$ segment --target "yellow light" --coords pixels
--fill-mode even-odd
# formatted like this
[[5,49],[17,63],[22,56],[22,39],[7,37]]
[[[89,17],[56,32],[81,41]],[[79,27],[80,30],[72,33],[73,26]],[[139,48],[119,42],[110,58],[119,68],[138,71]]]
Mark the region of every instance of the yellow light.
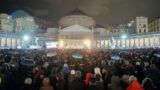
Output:
[[87,47],[90,47],[91,41],[89,40],[85,40],[84,43]]
[[64,47],[62,46],[64,45],[62,40],[60,40],[59,43],[60,48]]

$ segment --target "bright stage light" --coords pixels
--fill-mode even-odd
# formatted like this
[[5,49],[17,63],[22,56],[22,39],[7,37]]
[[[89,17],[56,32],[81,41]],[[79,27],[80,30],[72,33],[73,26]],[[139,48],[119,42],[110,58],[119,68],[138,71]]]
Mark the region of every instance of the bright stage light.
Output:
[[86,44],[90,44],[90,40],[85,40],[84,43]]
[[127,35],[122,35],[121,37],[122,39],[126,39],[127,37]]
[[29,40],[29,36],[27,35],[26,35],[22,38],[26,41],[28,41]]
[[62,48],[64,44],[62,40],[60,40],[59,43],[60,48]]
[[89,40],[85,40],[84,43],[87,47],[90,47],[91,41]]

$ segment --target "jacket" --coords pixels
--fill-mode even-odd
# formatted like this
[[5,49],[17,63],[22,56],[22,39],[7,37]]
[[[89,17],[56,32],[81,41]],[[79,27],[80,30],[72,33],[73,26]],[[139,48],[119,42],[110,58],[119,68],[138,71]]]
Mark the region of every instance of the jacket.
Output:
[[126,90],[144,90],[144,89],[137,81],[133,81],[127,88]]

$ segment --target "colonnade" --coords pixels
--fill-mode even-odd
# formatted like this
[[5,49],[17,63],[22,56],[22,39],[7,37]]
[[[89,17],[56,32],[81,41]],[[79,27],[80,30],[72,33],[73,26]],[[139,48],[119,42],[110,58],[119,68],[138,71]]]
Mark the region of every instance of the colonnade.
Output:
[[109,39],[111,38],[107,39],[109,38],[103,39],[105,38],[101,39],[97,39],[96,42],[96,48],[102,48],[100,49],[106,48],[110,48],[114,46],[116,48],[147,48],[160,47],[160,35],[152,35],[148,36],[133,36],[132,38],[132,36],[125,39],[120,38],[116,37],[112,37],[115,39]]

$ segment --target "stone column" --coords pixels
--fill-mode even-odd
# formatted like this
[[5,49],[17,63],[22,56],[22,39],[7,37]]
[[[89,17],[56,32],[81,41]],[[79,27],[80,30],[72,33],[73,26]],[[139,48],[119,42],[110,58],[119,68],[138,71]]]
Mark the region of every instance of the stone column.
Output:
[[126,39],[124,40],[125,44],[125,49],[126,47]]
[[134,41],[133,46],[135,49],[135,38],[133,38]]
[[155,37],[156,39],[155,34],[153,38],[154,42],[154,48],[156,46]]
[[96,44],[96,48],[98,48],[97,41],[98,40],[95,40]]
[[5,43],[5,47],[7,47],[7,38],[6,36]]
[[105,39],[104,42],[104,48],[106,48],[105,45]]
[[120,47],[122,48],[123,47],[122,43],[122,39],[120,39]]
[[17,38],[15,38],[15,46],[16,44],[15,48],[17,49]]
[[145,45],[145,37],[143,37],[143,47],[147,47]]
[[148,40],[149,44],[148,47],[150,47],[150,37],[148,37],[149,39],[148,38],[149,42]]
[[138,43],[138,47],[142,47],[141,46],[140,42],[141,44],[140,39],[142,38],[138,38],[138,42],[136,43]]
[[12,38],[10,38],[11,40],[10,45],[11,43],[10,48],[13,48],[12,44],[13,42],[12,43]]
[[0,36],[0,47],[1,49],[2,39],[1,41],[2,38]]
[[117,38],[116,40],[116,45],[115,45],[117,49]]
[[94,28],[92,27],[91,40],[91,49],[95,47],[95,46],[94,43],[95,45],[94,40]]
[[160,45],[160,35],[159,37],[159,47]]
[[100,48],[102,48],[101,39],[100,41]]
[[20,46],[23,47],[25,46],[22,46],[22,39],[20,39]]
[[131,39],[129,39],[129,48],[131,48]]
[[108,49],[110,47],[109,42],[110,42],[108,38]]

